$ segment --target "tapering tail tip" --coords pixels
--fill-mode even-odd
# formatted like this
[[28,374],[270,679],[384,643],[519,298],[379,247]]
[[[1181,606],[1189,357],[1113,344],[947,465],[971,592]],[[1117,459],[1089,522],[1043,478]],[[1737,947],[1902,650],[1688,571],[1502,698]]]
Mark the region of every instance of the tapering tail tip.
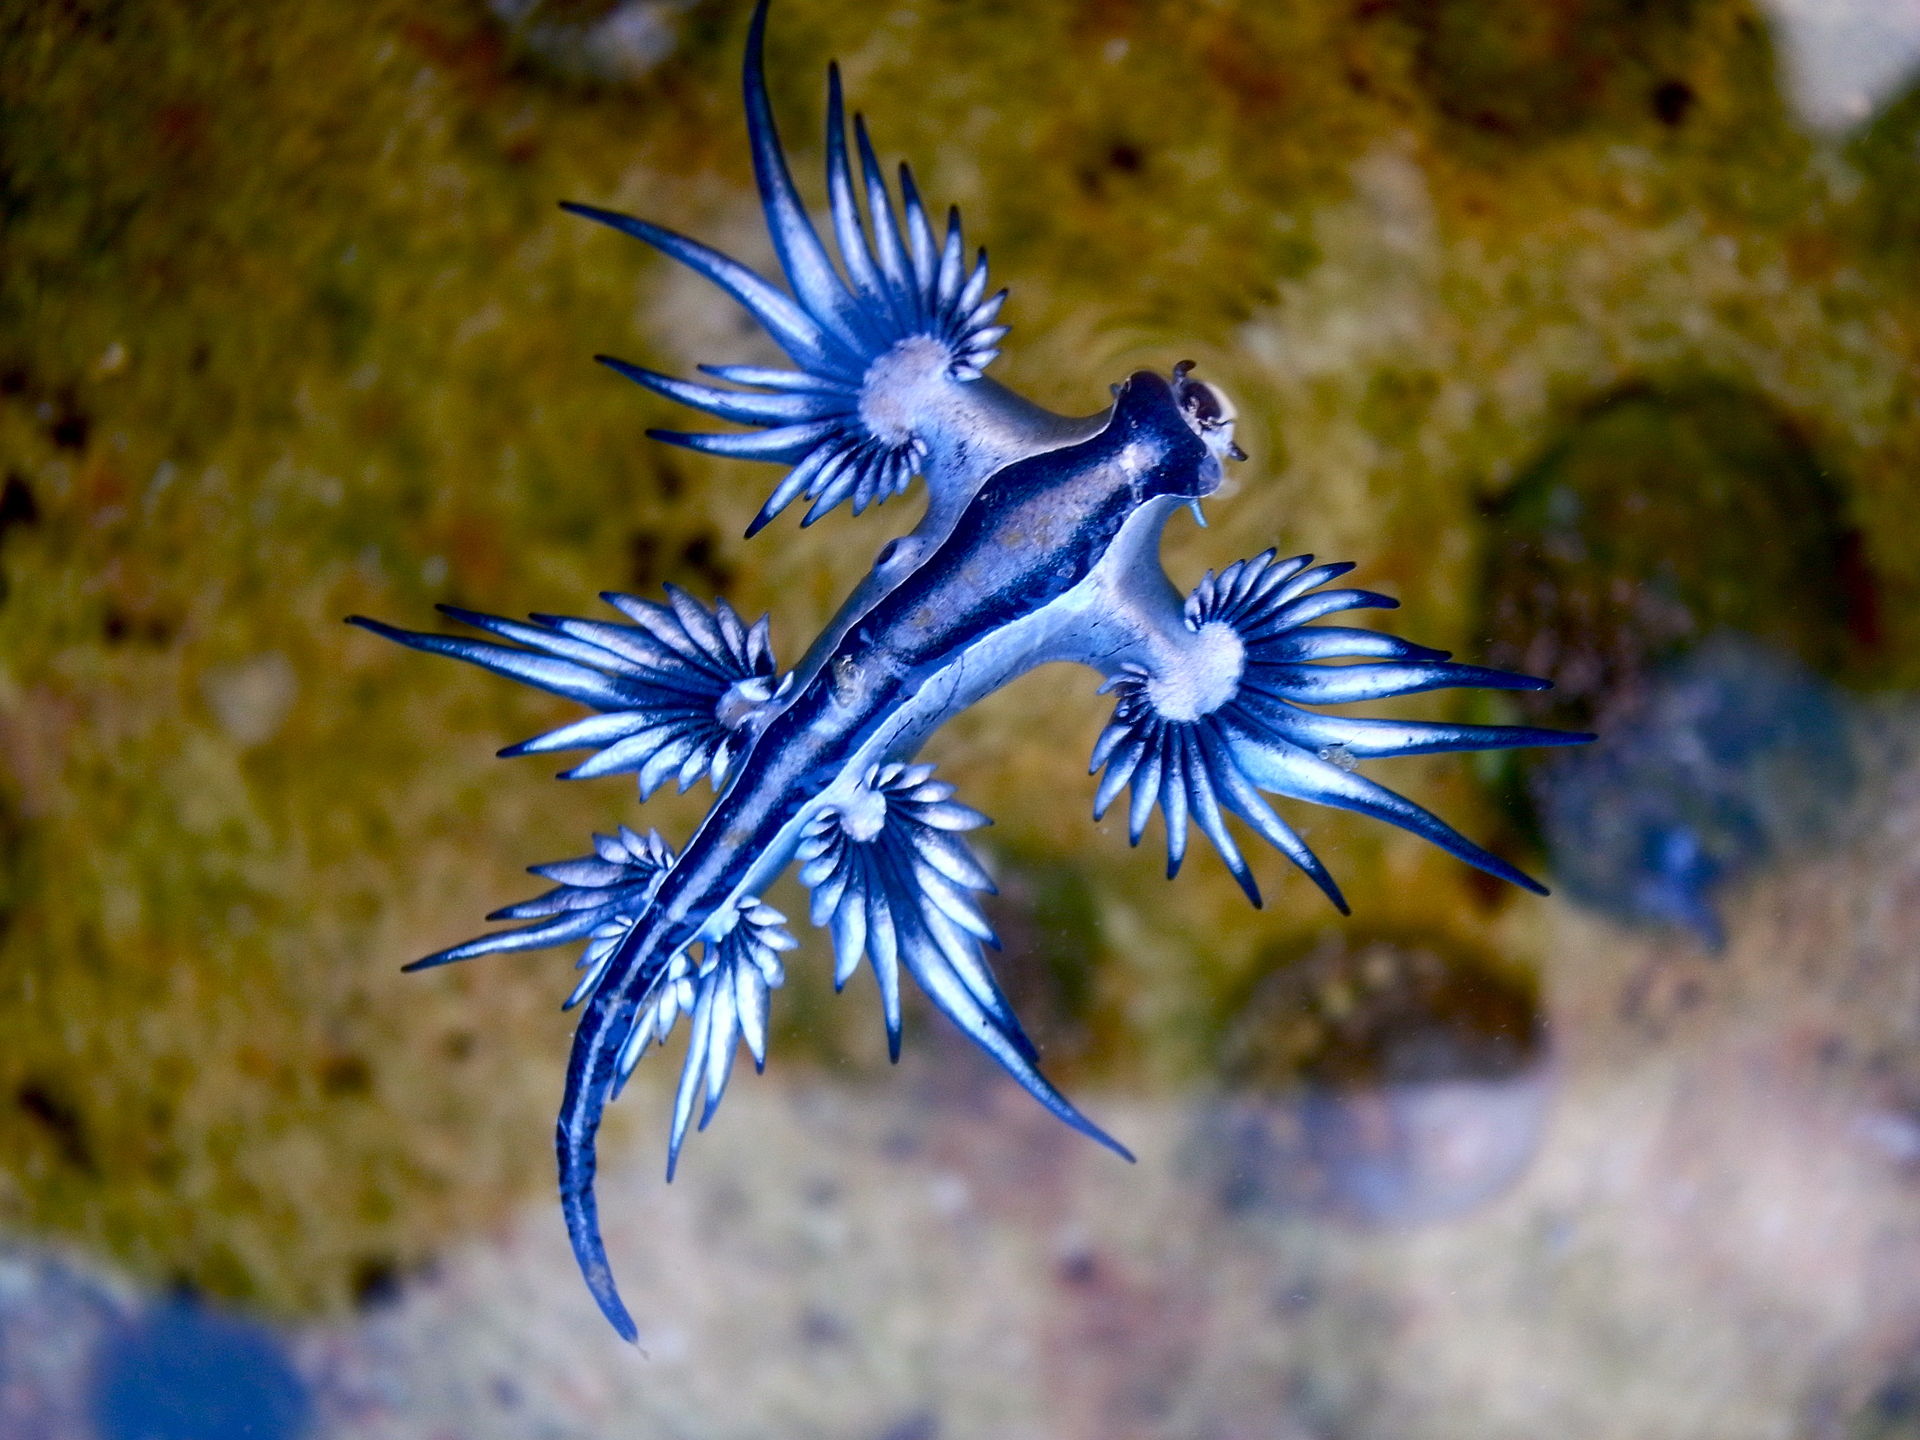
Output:
[[1089,1122],[1085,1133],[1129,1164],[1137,1163],[1137,1157],[1128,1147]]
[[563,1123],[555,1129],[563,1210],[573,1250],[587,1286],[610,1324],[626,1342],[638,1345],[638,1329],[619,1294],[601,1237],[593,1188],[594,1156],[590,1141],[586,1147],[574,1145]]

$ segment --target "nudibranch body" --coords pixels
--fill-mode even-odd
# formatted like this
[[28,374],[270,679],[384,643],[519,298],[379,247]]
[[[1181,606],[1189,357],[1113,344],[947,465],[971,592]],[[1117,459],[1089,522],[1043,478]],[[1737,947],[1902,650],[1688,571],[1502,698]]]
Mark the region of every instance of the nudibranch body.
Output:
[[604,363],[650,389],[753,430],[655,437],[707,452],[789,465],[748,534],[803,497],[807,524],[845,501],[858,513],[925,478],[928,504],[914,529],[884,545],[870,572],[793,671],[775,666],[765,618],[749,629],[723,600],[710,608],[670,586],[666,604],[608,594],[626,623],[540,615],[525,623],[449,608],[489,640],[407,631],[356,617],[355,623],[412,647],[453,656],[581,702],[592,714],[502,753],[591,750],[568,777],[636,773],[642,800],[664,782],[713,784],[717,798],[681,852],[622,826],[587,857],[534,868],[557,888],[489,918],[525,922],[427,957],[418,966],[584,940],[577,1027],[556,1138],[565,1219],[589,1288],[622,1336],[637,1334],[608,1269],[594,1202],[595,1137],[603,1110],[644,1052],[687,1018],[688,1041],[670,1130],[668,1178],[697,1106],[704,1126],[723,1095],[740,1042],[763,1064],[770,997],[795,940],[760,895],[796,861],[815,924],[830,930],[841,985],[866,961],[880,990],[892,1054],[900,1044],[900,971],[1054,1115],[1122,1155],[1128,1154],[1052,1088],[983,955],[996,942],[974,898],[993,885],[962,837],[985,822],[915,757],[943,722],[1037,665],[1070,660],[1098,671],[1118,702],[1093,754],[1096,817],[1127,789],[1132,841],[1161,809],[1172,876],[1197,825],[1257,905],[1260,894],[1225,820],[1230,814],[1297,864],[1345,912],[1334,880],[1262,792],[1374,814],[1497,876],[1538,891],[1529,877],[1354,768],[1369,757],[1581,741],[1560,731],[1341,717],[1306,708],[1457,686],[1537,689],[1544,681],[1468,665],[1377,631],[1316,623],[1335,613],[1396,603],[1370,592],[1328,586],[1351,567],[1264,555],[1228,566],[1184,596],[1166,576],[1158,551],[1165,521],[1218,488],[1225,459],[1242,459],[1226,399],[1180,367],[1126,378],[1103,413],[1079,420],[1048,414],[982,375],[997,353],[1004,291],[988,296],[984,253],[968,267],[955,214],[938,240],[904,165],[898,210],[857,116],[858,183],[849,155],[837,72],[830,72],[826,154],[835,265],[800,200],[778,142],[762,76],[763,0],[750,27],[744,76],[755,175],[788,291],[697,242],[641,220],[575,205],[566,208],[637,237],[710,278],[762,322],[794,367],[701,366],[726,386],[691,383],[610,359]]

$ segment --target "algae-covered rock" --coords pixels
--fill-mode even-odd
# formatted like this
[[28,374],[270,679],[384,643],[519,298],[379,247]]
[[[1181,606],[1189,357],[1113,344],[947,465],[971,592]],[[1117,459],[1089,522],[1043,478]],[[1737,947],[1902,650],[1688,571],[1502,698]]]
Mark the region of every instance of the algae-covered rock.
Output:
[[1494,503],[1485,601],[1494,662],[1553,679],[1555,688],[1519,699],[1528,716],[1561,723],[1589,722],[1611,699],[1644,685],[1650,669],[1725,631],[1748,636],[1828,676],[1845,671],[1871,618],[1871,579],[1862,574],[1859,541],[1849,522],[1847,493],[1792,424],[1761,396],[1735,386],[1700,382],[1669,387],[1642,386],[1608,397],[1559,436],[1544,456]]
[[1002,943],[996,967],[1006,978],[1010,1000],[1029,1034],[1047,1050],[1052,1070],[1085,1058],[1093,1043],[1101,969],[1107,950],[1096,896],[1083,869],[1054,856],[1002,853],[995,858],[998,892],[984,907]]
[[[773,477],[766,468],[666,453],[641,432],[681,416],[591,365],[596,350],[667,369],[772,357],[725,298],[631,243],[558,214],[560,198],[633,209],[765,265],[736,88],[745,6],[375,4],[27,7],[0,31],[0,149],[6,198],[0,325],[0,1224],[74,1237],[144,1274],[292,1310],[338,1310],[551,1189],[549,1134],[568,1035],[562,955],[403,980],[399,963],[467,936],[533,885],[519,873],[623,819],[683,839],[703,797],[635,803],[619,781],[565,787],[491,752],[560,721],[568,707],[380,644],[338,623],[350,611],[426,625],[434,603],[582,614],[599,590],[679,583],[773,618],[778,654],[795,657],[916,502],[741,540]],[[1796,537],[1851,523],[1878,588],[1889,671],[1920,656],[1920,554],[1909,513],[1920,426],[1909,399],[1920,316],[1905,272],[1868,264],[1814,145],[1784,128],[1772,83],[1747,63],[1766,36],[1747,0],[1699,0],[1635,29],[1630,6],[1547,7],[1605,19],[1567,44],[1602,48],[1596,90],[1523,87],[1524,120],[1551,143],[1488,146],[1453,98],[1528,64],[1522,7],[1256,3],[862,7],[778,0],[768,49],[775,103],[804,186],[819,176],[824,63],[835,55],[886,156],[909,155],[931,200],[959,202],[1013,294],[1000,378],[1060,411],[1092,412],[1127,368],[1194,356],[1237,400],[1250,452],[1200,531],[1177,520],[1169,546],[1178,583],[1270,545],[1360,561],[1359,580],[1402,597],[1409,636],[1486,660],[1476,568],[1506,540],[1479,505],[1602,398],[1650,375],[1721,375],[1765,415],[1785,414],[1834,480],[1785,521]],[[1328,919],[1311,887],[1270,854],[1256,861],[1271,908],[1256,915],[1221,869],[1196,857],[1175,885],[1113,825],[1091,826],[1084,761],[1107,711],[1090,678],[1046,675],[993,698],[930,751],[1036,890],[1034,945],[1070,936],[1073,965],[1047,979],[1085,1073],[1149,1084],[1206,1060],[1215,1002]],[[1292,812],[1372,922],[1525,947],[1497,898],[1417,840],[1350,817]],[[872,1054],[873,1010],[798,975],[775,1020],[819,1029],[813,1055]],[[1445,756],[1385,776],[1477,836],[1496,818],[1479,780]],[[612,79],[595,37],[662,15],[672,51],[630,47]],[[617,1154],[628,1115],[657,1133],[656,1076],[641,1074],[608,1139]],[[1786,584],[1777,551],[1754,556],[1753,574]],[[1444,694],[1417,713],[1465,717]]]
[[1920,246],[1920,79],[1895,94],[1849,141],[1846,153],[1865,181],[1862,208],[1867,221],[1870,246],[1881,258],[1893,264],[1909,263]]
[[1565,0],[1561,3],[1537,3],[1533,0],[1414,0],[1403,7],[1418,36],[1419,74],[1441,111],[1451,118],[1487,131],[1524,140],[1555,136],[1609,118],[1683,125],[1696,100],[1688,75],[1696,61],[1698,21],[1709,6],[1686,0],[1650,4],[1643,0]]
[[1697,382],[1613,394],[1576,422],[1490,508],[1494,535],[1484,595],[1493,656],[1502,664],[1554,679],[1554,687],[1509,702],[1530,720],[1594,729],[1600,738],[1577,753],[1503,756],[1489,767],[1539,830],[1553,871],[1572,898],[1623,919],[1687,926],[1712,949],[1724,943],[1717,896],[1767,860],[1801,852],[1830,834],[1853,797],[1853,737],[1841,694],[1820,677],[1866,677],[1879,635],[1875,589],[1844,487],[1795,427],[1761,396],[1720,382]]
[[1814,851],[1832,838],[1855,800],[1860,767],[1853,717],[1843,695],[1785,655],[1750,639],[1724,633],[1661,667],[1607,707],[1598,743],[1537,768],[1529,784],[1554,874],[1570,897],[1623,919],[1685,926],[1714,951],[1725,945],[1720,896],[1765,863]]
[[1275,957],[1272,970],[1225,1020],[1219,1049],[1225,1093],[1208,1107],[1196,1143],[1227,1207],[1237,1212],[1328,1213],[1373,1223],[1407,1224],[1457,1216],[1489,1200],[1517,1179],[1540,1141],[1550,1087],[1547,1041],[1536,981],[1434,936],[1407,938],[1333,932],[1300,953]]
[[491,0],[487,8],[500,21],[511,48],[536,72],[566,84],[587,88],[643,84],[673,60],[687,37],[689,0]]

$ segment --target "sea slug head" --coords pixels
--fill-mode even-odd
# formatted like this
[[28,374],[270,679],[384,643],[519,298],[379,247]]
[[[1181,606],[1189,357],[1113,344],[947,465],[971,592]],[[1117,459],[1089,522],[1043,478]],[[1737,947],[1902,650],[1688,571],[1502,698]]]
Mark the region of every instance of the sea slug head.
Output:
[[1184,418],[1217,459],[1247,460],[1245,452],[1235,443],[1234,434],[1237,412],[1229,399],[1218,387],[1190,378],[1195,365],[1193,361],[1180,361],[1173,369],[1173,392]]
[[1150,371],[1138,371],[1115,389],[1114,423],[1125,438],[1121,455],[1139,501],[1162,497],[1196,500],[1216,492],[1223,479],[1222,458],[1240,456],[1232,440],[1233,411],[1218,390],[1186,377],[1191,362],[1182,362],[1171,379]]

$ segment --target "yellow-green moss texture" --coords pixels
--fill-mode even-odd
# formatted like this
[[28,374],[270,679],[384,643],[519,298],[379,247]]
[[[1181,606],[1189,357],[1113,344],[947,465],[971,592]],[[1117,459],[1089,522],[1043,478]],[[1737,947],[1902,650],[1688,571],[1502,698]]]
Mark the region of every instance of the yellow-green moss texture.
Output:
[[[590,365],[598,349],[670,368],[766,353],[725,299],[631,244],[558,213],[561,197],[640,211],[764,264],[735,85],[745,6],[702,4],[680,16],[678,50],[649,75],[594,83],[531,51],[479,4],[154,4],[16,6],[0,34],[6,264],[0,270],[0,454],[12,479],[0,573],[0,1223],[74,1235],[139,1267],[288,1308],[322,1308],[547,1185],[549,1127],[567,1036],[558,956],[402,980],[398,963],[463,936],[526,884],[521,865],[579,852],[588,830],[639,817],[624,781],[565,787],[490,752],[566,715],[565,705],[393,649],[338,623],[351,610],[424,624],[434,602],[581,612],[598,590],[677,582],[774,615],[776,643],[793,658],[916,503],[740,541],[773,473],[665,452],[641,438],[669,409]],[[912,156],[932,199],[959,202],[1014,295],[1002,379],[1061,411],[1091,412],[1130,365],[1194,358],[1237,399],[1250,452],[1206,533],[1175,526],[1170,557],[1180,579],[1271,544],[1360,560],[1367,583],[1402,595],[1415,639],[1473,651],[1485,498],[1526,467],[1586,404],[1626,382],[1712,378],[1765,396],[1836,473],[1883,601],[1879,678],[1911,680],[1920,661],[1920,561],[1909,504],[1920,441],[1912,395],[1920,310],[1884,239],[1888,161],[1865,182],[1793,126],[1776,91],[1768,35],[1741,0],[1694,0],[1643,34],[1596,0],[1543,28],[1527,3],[832,4],[779,0],[769,63],[796,168],[817,174],[824,62],[836,55],[887,152]],[[1105,710],[1085,679],[1020,685],[950,729],[931,755],[999,825],[1001,853],[1069,867],[1096,935],[1079,1015],[1087,1071],[1145,1084],[1200,1064],[1216,1005],[1282,937],[1326,923],[1312,889],[1267,856],[1262,915],[1204,858],[1164,889],[1158,860],[1089,820],[1084,758]],[[1316,815],[1310,836],[1374,922],[1526,940],[1505,901],[1408,837]],[[828,1008],[801,992],[788,1003],[783,1064],[814,1047],[875,1056],[871,997]],[[1473,831],[1493,819],[1465,765],[1408,761],[1396,779]],[[1585,78],[1569,111],[1536,84],[1489,113],[1469,96],[1554,65]],[[646,817],[678,840],[697,815],[695,798],[655,801]]]

